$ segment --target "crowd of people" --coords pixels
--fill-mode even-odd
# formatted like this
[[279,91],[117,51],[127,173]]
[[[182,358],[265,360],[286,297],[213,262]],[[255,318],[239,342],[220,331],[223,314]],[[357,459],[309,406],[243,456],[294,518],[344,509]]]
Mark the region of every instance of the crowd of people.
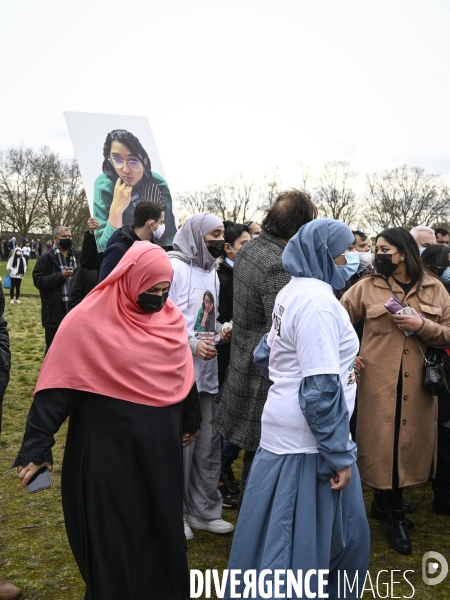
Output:
[[[70,229],[61,225],[53,231],[52,249],[38,257],[32,277],[41,298],[46,354],[36,386],[22,444],[15,462],[23,488],[42,467],[53,468],[52,449],[59,426],[70,416],[62,470],[62,502],[68,539],[86,587],[86,599],[132,599],[184,600],[190,597],[186,548],[198,529],[220,535],[234,533],[229,569],[329,570],[327,592],[337,598],[339,571],[366,573],[370,554],[370,532],[362,494],[361,480],[374,490],[369,518],[386,522],[388,543],[400,554],[411,554],[412,505],[404,495],[405,489],[433,478],[433,512],[450,516],[450,392],[441,391],[436,398],[424,384],[424,358],[430,348],[439,352],[446,375],[450,378],[450,254],[448,230],[417,226],[410,231],[396,226],[377,233],[374,239],[333,219],[317,218],[317,208],[306,193],[290,189],[279,195],[261,222],[228,223],[209,213],[198,213],[181,224],[169,249],[156,244],[164,233],[164,206],[144,200],[136,205],[132,225],[117,227],[99,253],[96,236],[100,223],[91,217],[80,252],[73,247]],[[8,269],[19,301],[20,281],[27,269],[27,253],[15,247],[8,251]],[[8,383],[9,349],[5,320],[0,317],[0,347],[5,363],[0,372],[0,399]],[[0,600],[20,597],[20,589],[0,579]],[[239,511],[236,528],[221,515],[224,506]],[[243,469],[239,479],[234,463],[242,451]],[[62,360],[70,340],[70,360]],[[310,581],[311,593],[317,592],[318,582]],[[346,597],[359,597],[354,589]]]

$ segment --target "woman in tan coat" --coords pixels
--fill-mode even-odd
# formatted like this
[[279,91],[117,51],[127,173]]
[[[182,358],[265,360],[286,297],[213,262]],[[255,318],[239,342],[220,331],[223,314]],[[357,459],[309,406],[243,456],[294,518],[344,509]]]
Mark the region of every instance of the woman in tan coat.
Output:
[[[417,245],[410,233],[400,227],[382,231],[376,238],[375,274],[358,282],[340,300],[349,313],[352,323],[364,320],[364,331],[360,353],[366,366],[361,375],[358,396],[358,422],[357,429],[358,463],[362,480],[375,489],[375,497],[372,505],[371,516],[389,521],[389,540],[392,547],[403,554],[411,554],[411,548],[405,512],[402,506],[402,488],[428,481],[429,475],[435,471],[437,428],[437,401],[422,386],[424,360],[418,344],[425,354],[429,346],[440,348],[450,348],[450,297],[441,283],[423,270]],[[392,315],[383,305],[394,295],[404,304],[411,307],[413,315]],[[415,332],[415,336],[406,336],[404,331]]]

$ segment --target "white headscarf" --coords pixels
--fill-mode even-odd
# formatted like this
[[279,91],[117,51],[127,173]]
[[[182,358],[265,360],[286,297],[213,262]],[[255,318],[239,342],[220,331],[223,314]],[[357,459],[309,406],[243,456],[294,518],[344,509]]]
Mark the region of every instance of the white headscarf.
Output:
[[173,242],[173,246],[174,250],[179,251],[189,256],[197,258],[196,265],[207,271],[211,270],[215,262],[215,258],[210,254],[204,240],[204,236],[211,232],[219,227],[223,227],[223,222],[217,217],[209,213],[200,213],[189,218],[176,233]]

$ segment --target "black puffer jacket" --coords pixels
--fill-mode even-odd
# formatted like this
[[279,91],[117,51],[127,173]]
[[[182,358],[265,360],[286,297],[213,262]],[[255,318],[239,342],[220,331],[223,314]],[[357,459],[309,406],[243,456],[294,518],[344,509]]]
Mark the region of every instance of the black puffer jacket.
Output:
[[101,282],[108,276],[117,265],[125,254],[131,247],[135,241],[141,241],[135,232],[132,225],[127,225],[115,231],[108,241],[106,249],[103,253],[103,256],[98,281]]

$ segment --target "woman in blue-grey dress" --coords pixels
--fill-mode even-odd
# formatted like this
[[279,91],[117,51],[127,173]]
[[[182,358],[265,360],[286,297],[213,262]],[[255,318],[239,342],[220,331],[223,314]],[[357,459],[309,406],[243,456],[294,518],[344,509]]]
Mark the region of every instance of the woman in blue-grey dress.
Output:
[[[353,234],[347,225],[331,219],[318,219],[303,226],[287,244],[282,257],[283,265],[292,278],[290,283],[281,290],[276,299],[271,330],[262,340],[255,352],[255,361],[273,382],[263,411],[261,440],[249,476],[229,560],[228,569],[256,570],[258,578],[264,569],[271,570],[264,575],[265,584],[256,597],[278,597],[265,595],[271,588],[294,598],[305,597],[283,576],[277,584],[275,570],[292,571],[296,578],[298,569],[310,574],[303,582],[303,592],[328,593],[330,598],[344,597],[344,584],[347,598],[359,598],[364,584],[370,554],[370,537],[356,460],[356,445],[350,438],[349,421],[354,407],[356,388],[354,361],[360,346],[348,315],[334,296],[333,290],[343,288],[350,271],[346,265],[345,250],[353,243]],[[242,593],[247,584],[243,581],[236,589]],[[350,592],[357,573],[359,581]],[[319,577],[319,570],[329,571]],[[224,598],[230,598],[230,588]],[[344,570],[349,584],[344,580]]]

